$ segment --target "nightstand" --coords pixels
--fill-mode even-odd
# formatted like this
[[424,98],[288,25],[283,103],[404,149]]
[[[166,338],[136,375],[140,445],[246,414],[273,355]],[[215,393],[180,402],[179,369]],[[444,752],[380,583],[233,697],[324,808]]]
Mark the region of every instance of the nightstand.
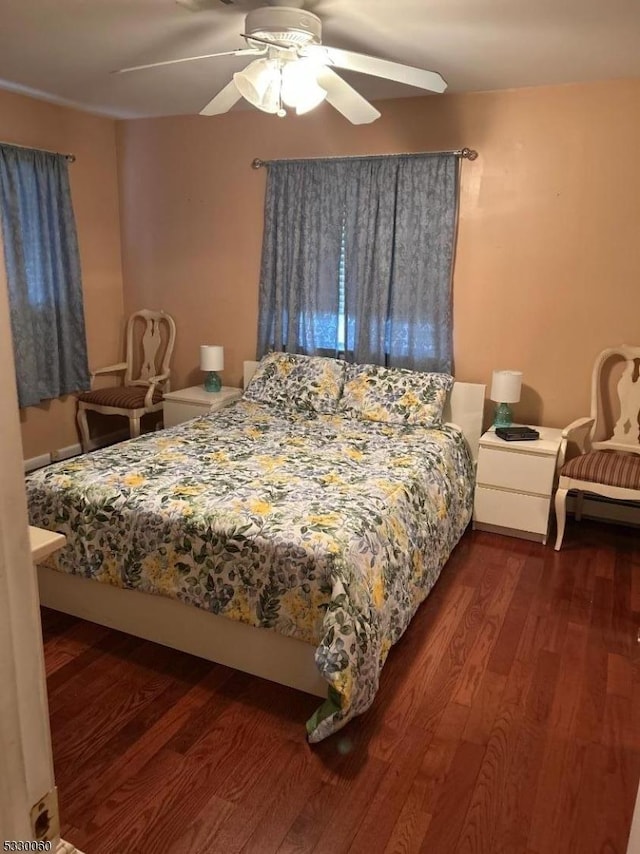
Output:
[[207,392],[201,385],[176,391],[169,392],[164,395],[164,426],[168,428],[175,426],[188,420],[223,408],[242,396],[242,389],[223,386],[219,392]]
[[549,528],[550,506],[558,461],[564,459],[565,443],[560,429],[536,427],[541,437],[536,441],[508,442],[497,437],[493,429],[483,434],[480,440],[473,518],[473,528],[499,533],[546,543]]

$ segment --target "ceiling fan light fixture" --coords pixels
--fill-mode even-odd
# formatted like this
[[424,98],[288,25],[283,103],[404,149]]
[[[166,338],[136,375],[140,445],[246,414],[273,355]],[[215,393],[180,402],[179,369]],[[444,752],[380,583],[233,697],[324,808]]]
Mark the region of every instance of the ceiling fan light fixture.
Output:
[[307,94],[304,99],[301,99],[298,103],[295,108],[297,115],[302,115],[311,111],[320,105],[324,101],[327,96],[327,91],[316,84],[314,91]]
[[[439,73],[370,55],[333,47],[322,43],[322,20],[316,15],[303,9],[304,0],[174,0],[191,8],[201,8],[211,3],[221,2],[230,5],[252,5],[257,2],[268,4],[246,14],[242,35],[247,47],[208,54],[166,60],[120,69],[118,73],[142,71],[158,67],[228,56],[262,57],[234,76],[200,111],[201,115],[214,116],[229,112],[242,97],[259,110],[282,117],[286,115],[285,105],[300,115],[314,109],[324,100],[354,125],[370,123],[380,117],[381,113],[333,69],[339,69],[393,81],[440,94],[446,90],[448,84]],[[286,1],[287,6],[277,5]]]
[[265,112],[273,114],[277,113],[281,108],[280,98],[281,72],[278,61],[270,59],[258,59],[248,65],[244,70],[233,75],[234,82],[242,97],[255,107]]
[[320,86],[317,81],[317,74],[318,70],[316,64],[307,59],[299,59],[286,64],[282,71],[282,84],[281,93],[282,101],[290,107],[295,108],[298,115],[302,115],[316,108],[327,97],[327,91]]
[[318,64],[308,59],[297,59],[285,62],[280,58],[261,58],[250,63],[244,70],[233,75],[234,82],[241,96],[253,106],[267,113],[284,116],[283,103],[295,110],[298,115],[307,113],[319,105],[327,96],[327,91],[319,85],[317,80]]

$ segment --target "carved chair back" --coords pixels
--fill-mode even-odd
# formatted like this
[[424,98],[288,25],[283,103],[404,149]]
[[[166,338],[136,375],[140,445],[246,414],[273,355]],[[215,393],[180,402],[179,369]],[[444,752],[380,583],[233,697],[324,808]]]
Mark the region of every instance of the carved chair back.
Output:
[[591,439],[591,446],[595,451],[604,449],[628,452],[640,453],[640,347],[624,345],[620,347],[606,349],[597,357],[592,376],[591,405],[591,416],[594,420],[590,435]]
[[128,320],[126,334],[126,361],[127,365],[124,381],[125,386],[138,385],[147,386],[154,377],[167,376],[163,389],[168,390],[171,358],[175,342],[176,332],[175,322],[172,317],[164,312],[144,309],[132,314]]

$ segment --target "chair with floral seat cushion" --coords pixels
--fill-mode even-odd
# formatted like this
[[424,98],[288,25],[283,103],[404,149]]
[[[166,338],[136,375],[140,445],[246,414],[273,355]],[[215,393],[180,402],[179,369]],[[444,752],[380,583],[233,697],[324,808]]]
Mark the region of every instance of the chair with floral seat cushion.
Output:
[[89,391],[79,395],[77,417],[83,451],[88,452],[91,442],[86,412],[92,411],[107,415],[117,415],[128,417],[130,437],[137,437],[140,433],[140,420],[145,414],[163,411],[163,394],[170,390],[170,362],[175,342],[176,330],[174,319],[164,312],[144,309],[131,314],[127,324],[126,341],[126,361],[91,371],[92,386],[95,376],[109,373],[124,372],[123,384]]
[[578,445],[579,455],[567,461],[561,468],[555,503],[557,526],[556,550],[561,549],[566,519],[566,501],[568,492],[575,489],[578,493],[575,517],[580,520],[583,493],[591,493],[611,499],[640,502],[640,347],[624,346],[604,350],[595,361],[592,377],[590,417],[576,420],[563,431],[563,438]]

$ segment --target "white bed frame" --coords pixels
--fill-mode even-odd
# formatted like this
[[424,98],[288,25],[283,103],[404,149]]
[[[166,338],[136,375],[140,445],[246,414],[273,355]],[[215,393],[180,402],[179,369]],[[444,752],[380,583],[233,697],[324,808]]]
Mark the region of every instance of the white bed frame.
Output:
[[[172,599],[115,587],[39,565],[38,570],[41,605],[146,639],[321,697],[326,697],[327,684],[321,677],[315,665],[313,645],[218,616]],[[445,409],[445,420],[461,427],[476,461],[482,427],[485,385],[456,382]],[[244,382],[245,388],[256,367],[258,362],[244,362]]]

